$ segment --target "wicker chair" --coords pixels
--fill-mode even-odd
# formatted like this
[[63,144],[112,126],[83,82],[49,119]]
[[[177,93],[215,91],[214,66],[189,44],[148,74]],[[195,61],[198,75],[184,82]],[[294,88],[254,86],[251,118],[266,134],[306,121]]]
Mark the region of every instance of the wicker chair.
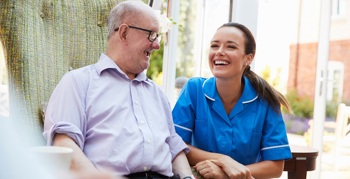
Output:
[[4,47],[6,65],[8,70],[9,82],[9,115],[11,119],[20,123],[30,130],[26,136],[36,138],[38,134],[41,136],[42,129],[43,109],[49,98],[51,93],[63,74],[70,70],[96,62],[99,58],[100,54],[104,51],[107,39],[107,18],[110,10],[118,0],[83,0],[65,1],[43,0],[31,0],[27,2],[15,0],[0,0],[0,40]]

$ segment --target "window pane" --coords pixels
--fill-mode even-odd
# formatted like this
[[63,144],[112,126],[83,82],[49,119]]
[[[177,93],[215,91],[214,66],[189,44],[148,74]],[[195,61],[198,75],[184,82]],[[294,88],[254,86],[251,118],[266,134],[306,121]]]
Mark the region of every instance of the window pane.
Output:
[[179,23],[180,25],[178,39],[177,72],[177,76],[184,76],[188,77],[197,76],[212,76],[208,66],[208,54],[209,44],[212,37],[217,28],[223,24],[229,21],[230,0],[222,0],[198,1],[190,0],[188,1],[180,1],[180,16]]
[[3,47],[1,41],[0,44],[0,118],[9,115],[9,108],[8,89],[8,78],[6,65],[4,56],[4,52]]

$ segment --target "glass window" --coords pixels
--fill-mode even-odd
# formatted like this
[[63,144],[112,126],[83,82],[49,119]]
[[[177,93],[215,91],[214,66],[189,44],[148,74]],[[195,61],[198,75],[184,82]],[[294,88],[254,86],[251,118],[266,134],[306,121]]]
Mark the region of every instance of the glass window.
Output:
[[344,70],[344,64],[340,62],[334,61],[329,61],[328,64],[328,74],[327,79],[328,77],[327,90],[327,100],[330,101],[341,102],[343,90]]
[[6,65],[4,56],[4,52],[3,47],[1,41],[0,43],[0,118],[5,116],[9,116],[9,107],[8,88],[8,78]]
[[332,16],[341,16],[345,15],[346,11],[346,0],[332,0]]
[[178,42],[177,59],[176,57],[177,64],[176,77],[183,76],[189,77],[198,76],[203,76],[205,77],[212,76],[208,65],[208,53],[210,40],[217,29],[220,26],[224,23],[229,22],[230,0],[207,0],[199,1],[189,0],[189,1],[180,1],[180,13],[179,24],[180,26],[178,36]]

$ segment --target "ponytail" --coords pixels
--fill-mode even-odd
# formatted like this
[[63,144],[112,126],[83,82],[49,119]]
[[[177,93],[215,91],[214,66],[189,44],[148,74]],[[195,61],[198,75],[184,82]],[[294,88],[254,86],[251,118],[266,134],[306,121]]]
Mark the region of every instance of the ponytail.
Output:
[[266,100],[272,107],[276,112],[281,112],[281,107],[280,105],[284,106],[287,109],[288,113],[292,111],[291,107],[287,99],[279,92],[271,86],[268,82],[252,71],[250,70],[250,66],[248,66],[245,70],[243,75],[248,78],[254,88],[262,98]]

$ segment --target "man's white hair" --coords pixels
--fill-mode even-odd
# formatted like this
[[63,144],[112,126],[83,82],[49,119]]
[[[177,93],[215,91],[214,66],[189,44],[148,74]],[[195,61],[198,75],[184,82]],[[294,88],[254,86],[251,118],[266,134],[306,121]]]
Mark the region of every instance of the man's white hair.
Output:
[[140,13],[145,12],[155,13],[153,9],[142,1],[140,0],[129,0],[118,3],[113,9],[112,9],[109,15],[108,20],[108,40],[110,37],[114,32],[117,27],[119,27],[122,23],[126,23],[136,24],[140,17]]

